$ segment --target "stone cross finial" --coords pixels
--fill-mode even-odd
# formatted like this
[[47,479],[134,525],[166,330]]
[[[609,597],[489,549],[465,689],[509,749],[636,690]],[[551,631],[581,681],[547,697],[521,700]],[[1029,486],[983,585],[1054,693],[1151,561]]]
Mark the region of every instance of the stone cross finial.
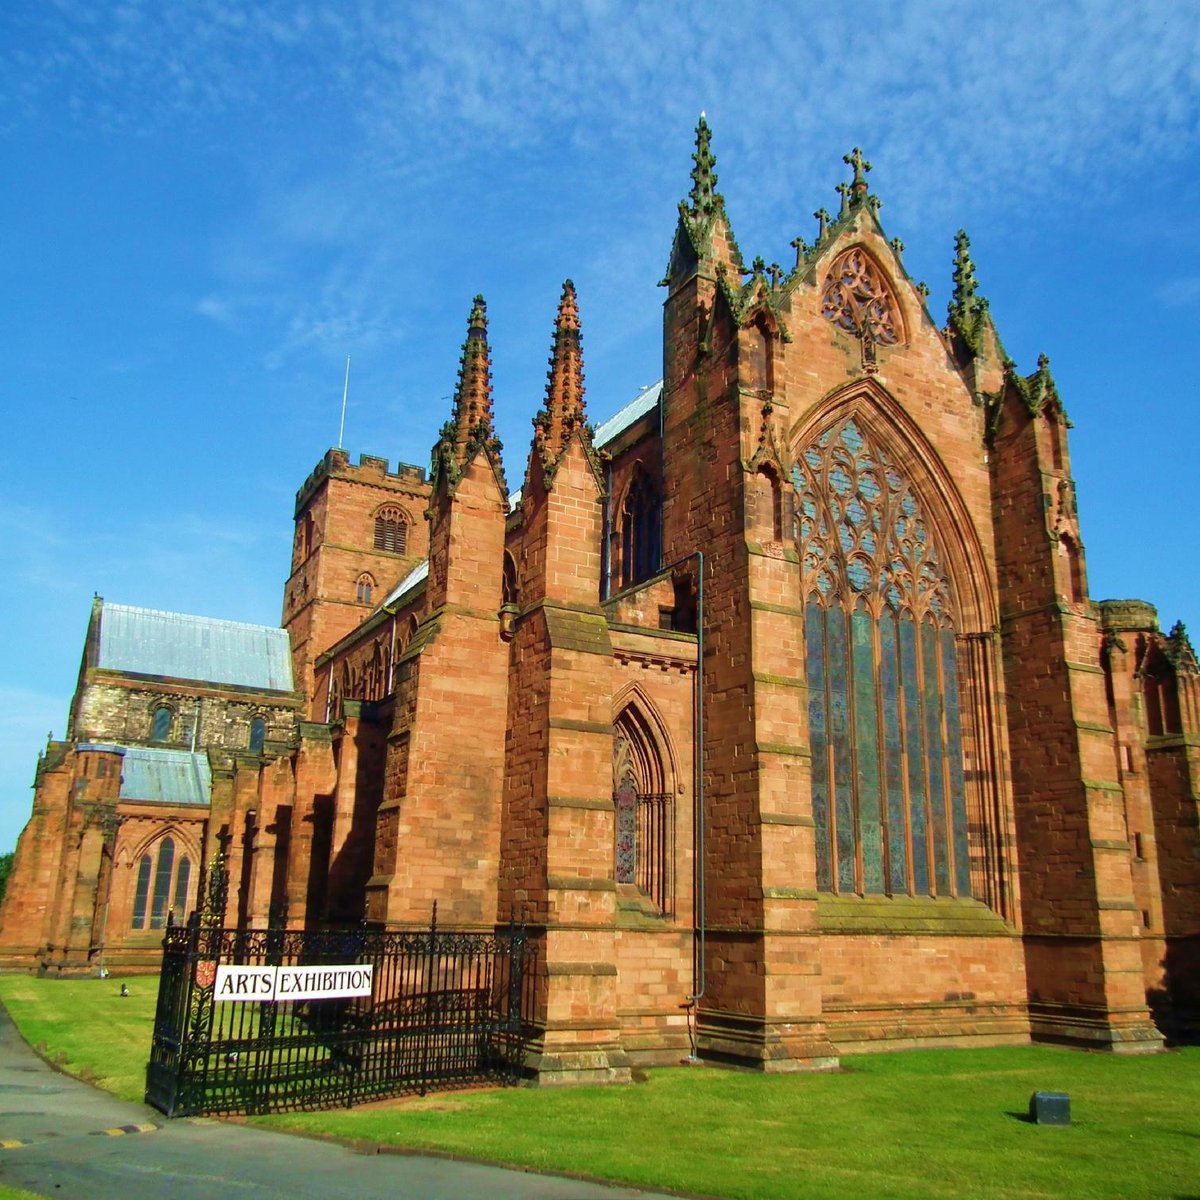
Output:
[[850,197],[852,189],[852,185],[844,182],[838,184],[835,189],[839,194],[841,198],[840,217],[844,217],[849,213],[850,205]]
[[897,259],[899,260],[905,248],[904,244],[900,238],[896,237],[889,243]]
[[807,256],[810,248],[803,238],[797,237],[792,240],[790,244],[796,252],[796,270],[800,267]]
[[843,156],[843,161],[854,168],[854,177],[850,186],[856,194],[864,194],[867,190],[867,184],[865,178],[865,172],[869,172],[872,168],[870,163],[864,159],[860,148],[854,147],[850,153]]
[[773,289],[778,287],[779,280],[783,273],[782,269],[778,263],[772,263],[766,270],[771,279],[771,285]]
[[818,242],[824,239],[826,235],[831,216],[825,208],[821,208],[812,214],[819,224]]

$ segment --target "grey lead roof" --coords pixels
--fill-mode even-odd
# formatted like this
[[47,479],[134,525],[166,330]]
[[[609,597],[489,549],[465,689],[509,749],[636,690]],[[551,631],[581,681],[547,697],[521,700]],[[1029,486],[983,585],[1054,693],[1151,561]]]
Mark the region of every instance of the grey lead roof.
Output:
[[285,629],[159,611],[103,602],[101,612],[96,666],[111,670],[284,692],[293,690],[290,639]]
[[119,753],[123,756],[119,800],[160,802],[189,805],[208,806],[211,801],[211,771],[206,753],[157,748],[88,744],[78,746],[81,751],[100,750]]
[[660,401],[663,388],[663,380],[645,388],[630,402],[609,419],[596,428],[593,440],[595,447],[603,447],[642,416],[651,411]]
[[121,800],[162,802],[207,806],[211,800],[211,774],[207,754],[165,749],[130,747],[125,750],[119,796]]

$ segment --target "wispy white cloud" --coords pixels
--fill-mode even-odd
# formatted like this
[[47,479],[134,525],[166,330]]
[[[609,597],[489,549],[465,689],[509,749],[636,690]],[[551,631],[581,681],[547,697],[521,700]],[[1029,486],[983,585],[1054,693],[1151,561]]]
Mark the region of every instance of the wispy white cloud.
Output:
[[1165,306],[1173,308],[1193,308],[1200,300],[1200,276],[1193,275],[1169,280],[1160,285],[1157,291],[1158,298]]

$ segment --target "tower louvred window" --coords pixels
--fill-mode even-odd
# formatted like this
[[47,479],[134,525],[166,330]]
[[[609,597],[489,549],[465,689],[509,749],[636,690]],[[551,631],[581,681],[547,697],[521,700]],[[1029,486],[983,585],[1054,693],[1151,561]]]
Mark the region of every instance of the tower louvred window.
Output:
[[379,510],[375,518],[373,545],[375,549],[398,554],[407,553],[407,519],[401,509],[390,507]]
[[879,267],[861,247],[851,247],[837,258],[829,270],[822,295],[822,312],[826,319],[848,332],[860,337],[868,325],[873,340],[878,344],[891,345],[901,341],[902,327],[895,299]]

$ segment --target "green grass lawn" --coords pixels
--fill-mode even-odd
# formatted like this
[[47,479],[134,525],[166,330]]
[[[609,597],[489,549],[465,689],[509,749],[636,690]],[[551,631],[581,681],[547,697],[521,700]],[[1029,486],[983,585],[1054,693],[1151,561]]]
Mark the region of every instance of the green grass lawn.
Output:
[[[705,1068],[655,1069],[640,1083],[625,1087],[562,1089],[516,1088],[440,1094],[361,1108],[256,1119],[263,1127],[334,1136],[396,1147],[430,1149],[533,1168],[584,1174],[640,1185],[725,1197],[770,1200],[837,1197],[1007,1200],[1019,1198],[1200,1198],[1200,1049],[1129,1059],[1040,1047],[966,1051],[922,1051],[851,1058],[839,1074],[770,1076]],[[139,1098],[152,1021],[153,981],[131,980],[133,996],[122,1001],[114,981],[50,981],[0,976],[0,997],[31,1042],[41,1041],[71,1069],[128,1098]],[[1034,1089],[1070,1093],[1074,1123],[1068,1128],[1037,1127],[1022,1119]]]
[[[41,979],[24,975],[0,975],[0,998],[27,1042],[59,1067],[126,1100],[141,1101],[145,1091],[145,1069],[151,1043],[158,982],[157,977],[138,977],[125,980],[104,979]],[[130,996],[122,998],[119,994],[122,981],[129,987]]]

